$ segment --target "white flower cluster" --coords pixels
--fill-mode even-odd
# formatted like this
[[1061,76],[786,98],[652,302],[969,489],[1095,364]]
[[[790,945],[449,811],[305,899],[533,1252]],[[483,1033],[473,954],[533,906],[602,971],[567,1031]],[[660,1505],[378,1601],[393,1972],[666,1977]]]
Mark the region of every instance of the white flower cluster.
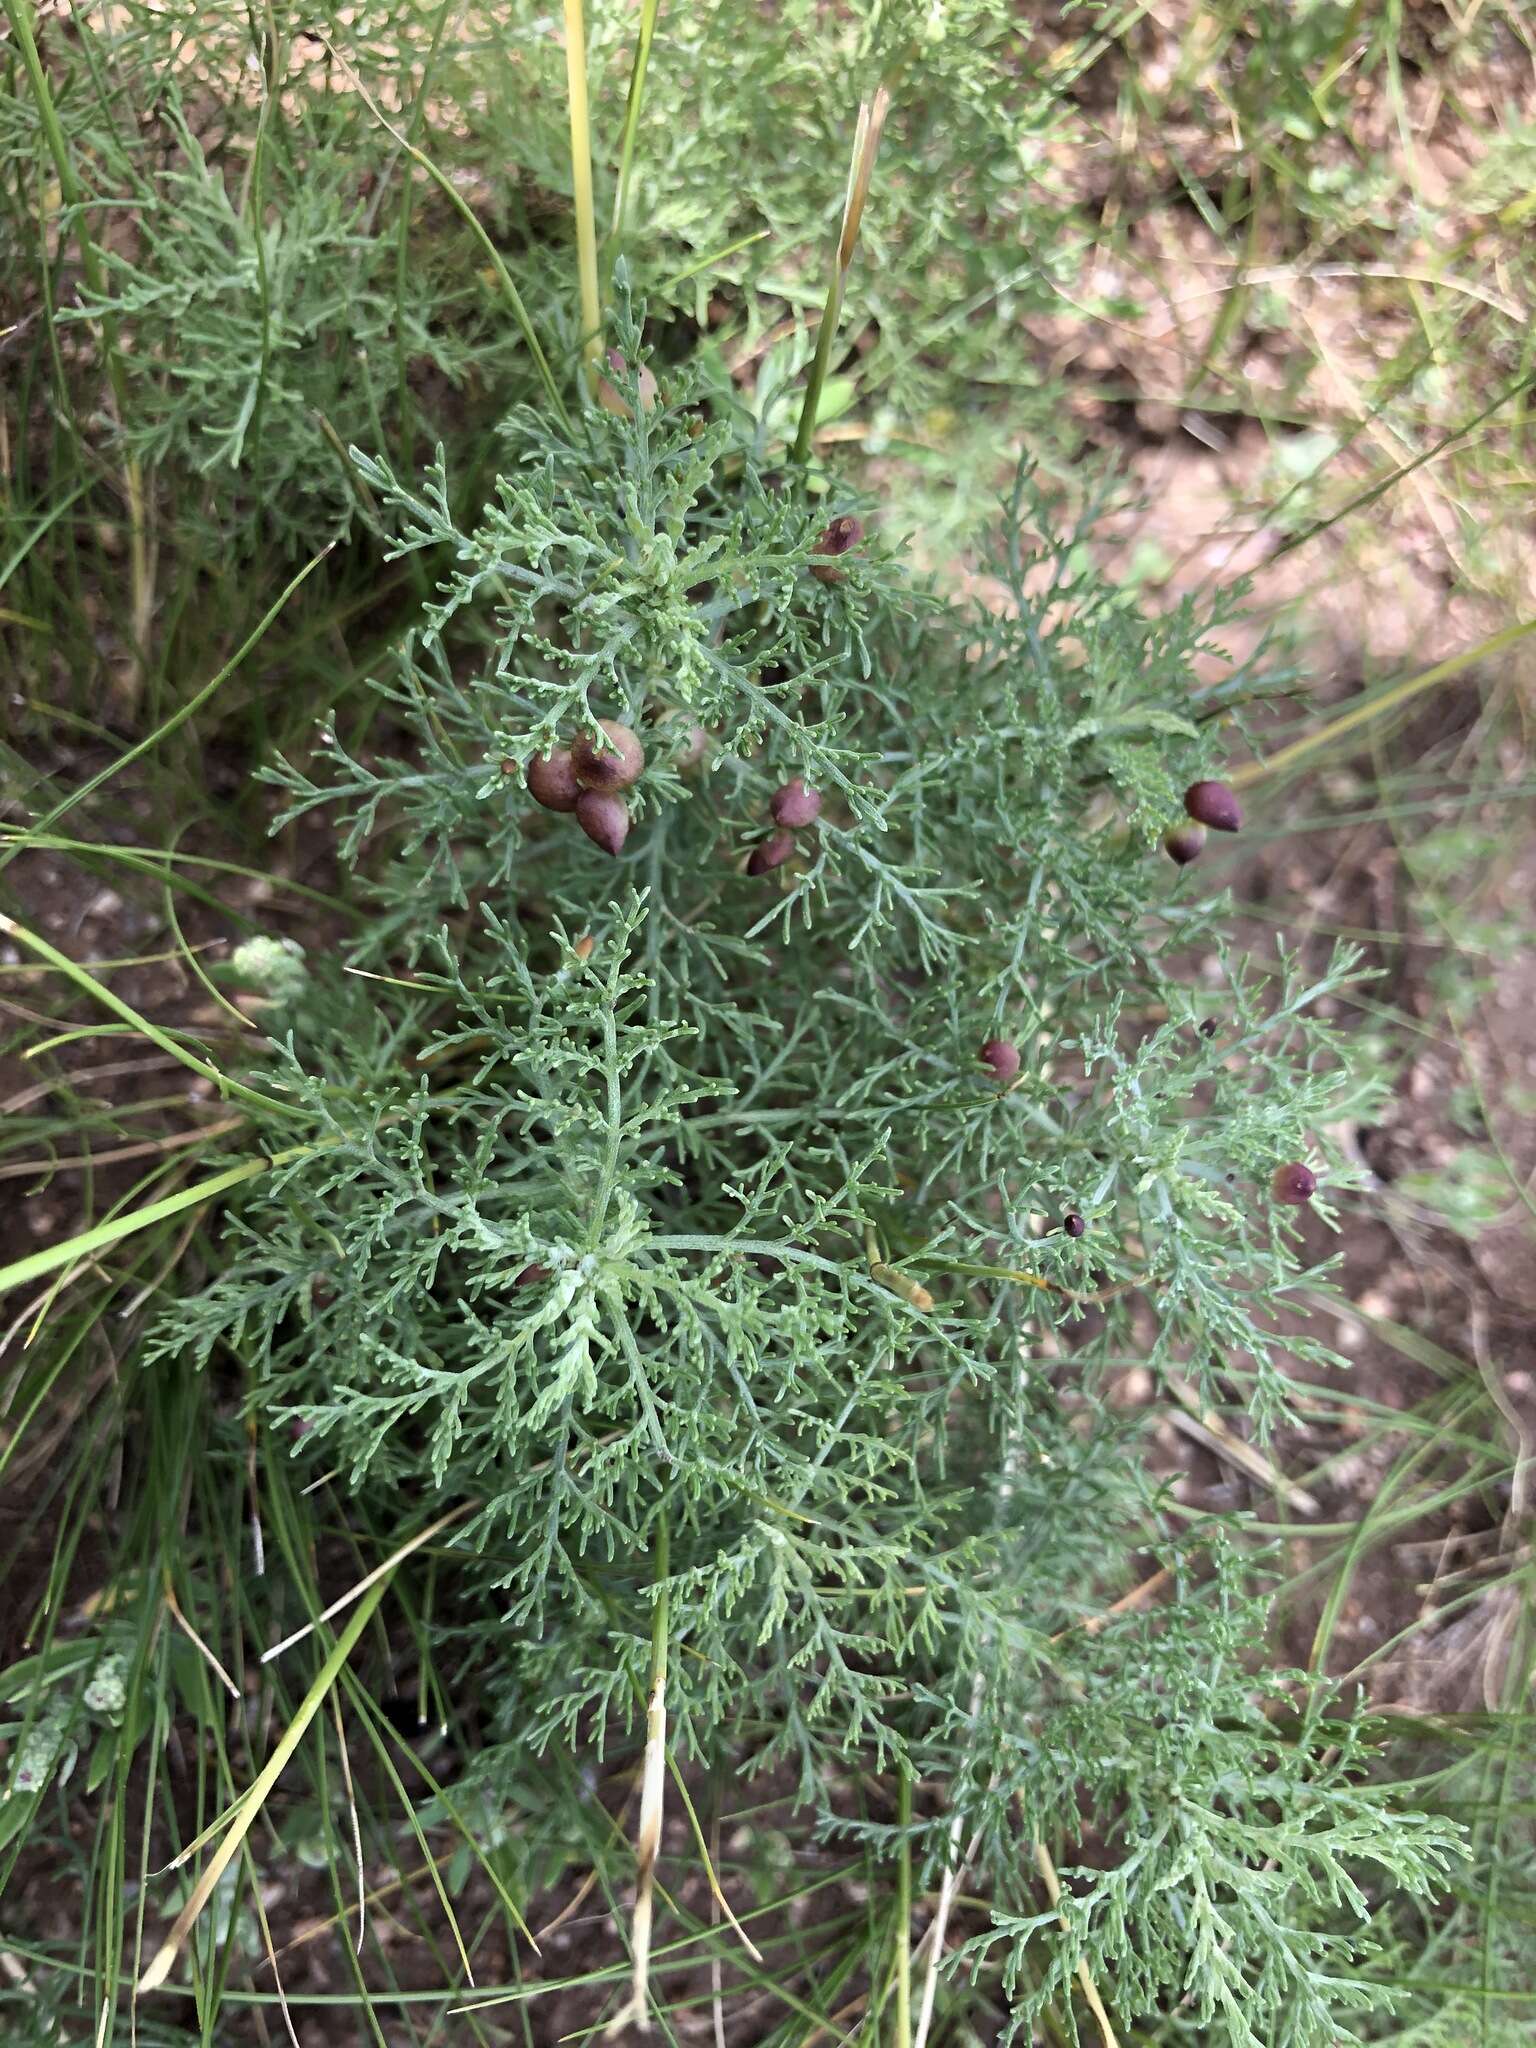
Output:
[[83,1704],[90,1712],[111,1716],[120,1712],[127,1701],[125,1678],[128,1659],[121,1654],[113,1654],[103,1659],[94,1672],[83,1694]]
[[61,1702],[47,1707],[18,1744],[15,1767],[5,1796],[38,1794],[45,1790],[55,1771],[71,1747],[66,1738],[68,1707]]
[[258,995],[277,1003],[290,1004],[298,1001],[307,991],[309,979],[303,947],[290,938],[258,934],[235,947],[230,962],[230,971],[235,980]]

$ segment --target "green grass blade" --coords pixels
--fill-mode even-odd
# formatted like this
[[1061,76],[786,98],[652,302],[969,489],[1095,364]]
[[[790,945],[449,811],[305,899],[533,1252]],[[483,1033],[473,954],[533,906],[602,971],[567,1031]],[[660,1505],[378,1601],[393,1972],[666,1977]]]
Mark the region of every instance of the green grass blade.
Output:
[[222,1093],[283,1114],[301,1114],[297,1105],[283,1102],[237,1081],[177,1042],[174,1037],[146,1018],[80,964],[8,916],[0,912],[0,930],[41,957],[92,998],[142,1034],[172,1058],[215,1084]]
[[143,1208],[107,1221],[78,1235],[0,1267],[0,1295],[23,1286],[59,1268],[89,1258],[136,1233],[218,1197],[269,1170],[278,1161],[264,1157],[246,1161]]
[[352,1650],[383,1597],[389,1582],[387,1577],[370,1590],[334,1644],[270,1758],[237,1811],[224,1840],[204,1870],[174,1925],[138,1981],[137,1996],[164,1985],[188,1936],[214,1892],[225,1868],[236,1857],[254,1820],[322,1704],[328,1696]]

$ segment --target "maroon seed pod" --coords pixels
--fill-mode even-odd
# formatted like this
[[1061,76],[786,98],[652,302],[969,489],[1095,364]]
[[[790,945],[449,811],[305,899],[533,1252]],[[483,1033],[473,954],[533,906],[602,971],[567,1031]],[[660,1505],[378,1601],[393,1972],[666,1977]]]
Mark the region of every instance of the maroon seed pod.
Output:
[[1079,1239],[1085,1234],[1087,1226],[1084,1218],[1078,1212],[1067,1212],[1062,1221],[1062,1229],[1070,1238]]
[[1199,1035],[1204,1039],[1210,1040],[1216,1036],[1219,1028],[1217,1020],[1209,1018],[1202,1021],[1198,1027]]
[[819,793],[807,788],[803,778],[797,776],[779,788],[770,801],[770,811],[776,823],[784,827],[803,828],[812,825],[820,815],[822,803]]
[[795,841],[792,833],[787,830],[779,830],[757,846],[748,860],[746,871],[750,877],[760,877],[778,868],[792,856],[795,850]]
[[824,583],[834,583],[842,580],[844,571],[836,565],[836,560],[856,547],[865,536],[862,521],[850,515],[844,515],[832,521],[824,530],[816,542],[813,552],[824,560],[811,564],[811,573]]
[[608,791],[583,789],[574,806],[577,823],[589,839],[608,855],[616,857],[622,849],[628,834],[630,822],[626,805],[621,797]]
[[1200,854],[1206,842],[1207,834],[1204,826],[1191,820],[1178,823],[1168,829],[1163,838],[1164,850],[1173,861],[1181,867],[1195,860]]
[[[599,376],[595,387],[598,403],[605,410],[621,418],[632,417],[629,404],[616,387],[605,377]],[[649,368],[641,366],[637,380],[642,410],[648,412],[655,406],[658,393],[657,381]],[[617,349],[609,349],[606,358],[610,369],[618,376],[623,376],[626,369],[625,359]]]
[[1236,795],[1226,784],[1211,779],[1194,783],[1185,791],[1184,802],[1186,813],[1199,824],[1221,832],[1234,833],[1241,828],[1242,814]]
[[582,788],[576,777],[571,749],[560,748],[530,761],[525,772],[525,781],[529,792],[542,807],[557,813],[573,812]]
[[572,743],[571,758],[576,780],[586,788],[603,791],[612,791],[630,787],[644,770],[646,756],[638,737],[629,726],[613,720],[602,720],[598,724],[608,743],[601,749],[591,734],[585,732]]
[[1304,1207],[1310,1202],[1318,1187],[1318,1178],[1315,1172],[1303,1163],[1293,1162],[1276,1169],[1271,1181],[1271,1193],[1276,1202],[1285,1206]]
[[522,1269],[517,1275],[513,1283],[516,1288],[521,1289],[538,1285],[550,1278],[550,1269],[538,1262],[533,1262]]
[[999,1081],[1008,1081],[1014,1078],[1020,1069],[1021,1057],[1016,1045],[1006,1039],[992,1038],[983,1044],[978,1055],[982,1063],[990,1068]]

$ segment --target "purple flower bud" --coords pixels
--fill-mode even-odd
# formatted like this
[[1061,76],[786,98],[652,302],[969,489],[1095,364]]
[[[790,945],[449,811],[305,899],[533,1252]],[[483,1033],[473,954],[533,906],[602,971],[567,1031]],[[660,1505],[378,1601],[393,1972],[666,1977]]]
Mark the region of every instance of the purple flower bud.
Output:
[[601,720],[598,725],[608,744],[600,748],[591,734],[583,733],[572,744],[571,759],[576,779],[586,788],[603,791],[615,791],[632,785],[644,769],[646,756],[638,737],[629,726],[613,720]]
[[610,856],[617,856],[626,841],[630,822],[626,806],[622,798],[610,792],[587,789],[582,791],[575,804],[575,814],[578,825],[591,841]]
[[832,521],[824,530],[815,544],[813,552],[824,559],[812,564],[812,574],[825,583],[834,583],[842,580],[844,571],[835,565],[835,560],[856,547],[864,538],[864,528],[861,521],[848,514]]
[[749,858],[746,871],[749,876],[759,877],[772,871],[789,859],[795,851],[795,839],[790,831],[781,829],[757,846]]
[[818,792],[807,788],[803,778],[797,776],[779,788],[770,801],[771,814],[778,825],[794,828],[802,828],[813,824],[821,814],[822,800]]
[[513,1283],[516,1288],[521,1289],[537,1285],[549,1279],[551,1270],[539,1262],[533,1262],[523,1268],[516,1276]]
[[1272,1196],[1277,1203],[1288,1206],[1302,1207],[1307,1205],[1317,1190],[1318,1178],[1315,1172],[1303,1163],[1293,1162],[1282,1166],[1275,1171],[1271,1183]]
[[1021,1064],[1021,1056],[1015,1044],[1005,1039],[993,1038],[985,1042],[980,1049],[979,1058],[1001,1082],[1011,1080],[1019,1071]]
[[1187,865],[1198,857],[1205,845],[1207,834],[1204,826],[1192,821],[1184,821],[1169,828],[1163,839],[1164,850],[1175,863],[1181,866]]
[[1241,828],[1242,814],[1236,795],[1226,784],[1211,779],[1192,784],[1185,792],[1184,803],[1187,814],[1199,824],[1221,832],[1235,833]]
[[575,809],[581,786],[576,777],[571,750],[562,748],[529,761],[525,774],[526,785],[530,793],[541,806],[553,812],[568,813]]
[[1083,1217],[1078,1212],[1068,1212],[1063,1218],[1061,1227],[1068,1236],[1074,1239],[1079,1239],[1085,1234],[1087,1226]]

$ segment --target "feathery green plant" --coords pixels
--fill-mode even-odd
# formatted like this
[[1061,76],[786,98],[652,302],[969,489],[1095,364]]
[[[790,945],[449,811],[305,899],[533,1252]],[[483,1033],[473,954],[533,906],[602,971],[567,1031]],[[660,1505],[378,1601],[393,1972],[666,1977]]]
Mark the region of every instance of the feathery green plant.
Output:
[[[1266,1188],[1340,1103],[1337,1049],[1313,1007],[1349,979],[1347,956],[1318,983],[1226,956],[1216,989],[1190,985],[1190,949],[1219,943],[1216,906],[1176,883],[1156,841],[1183,788],[1215,764],[1211,736],[1260,685],[1245,669],[1196,691],[1188,665],[1220,619],[1144,618],[1043,523],[1026,476],[1005,513],[1010,610],[982,615],[912,583],[883,539],[846,554],[823,581],[826,505],[764,478],[749,421],[714,417],[684,370],[647,406],[620,272],[618,406],[557,423],[514,413],[494,498],[462,525],[441,462],[419,482],[357,454],[396,554],[429,553],[436,595],[380,683],[390,738],[362,755],[323,729],[320,768],[277,767],[293,814],[332,811],[376,913],[343,969],[315,963],[248,1084],[284,1110],[249,1136],[281,1156],[231,1213],[220,1275],[161,1317],[140,1362],[237,1360],[252,1425],[342,1486],[373,1531],[456,1513],[435,1619],[491,1724],[476,1783],[497,1798],[496,1745],[569,1753],[636,1738],[665,1602],[667,1737],[680,1764],[791,1774],[805,1812],[844,1832],[837,1788],[850,1764],[950,1788],[946,1810],[907,1838],[940,1873],[953,1812],[996,1901],[1016,2024],[1068,1995],[1082,1964],[1126,2021],[1187,1992],[1232,2041],[1333,2041],[1342,2013],[1375,1997],[1358,1973],[1374,1882],[1423,1892],[1445,1871],[1453,1837],[1370,1789],[1365,1732],[1345,1705],[1255,1685],[1241,1658],[1263,1621],[1250,1566],[1217,1542],[1181,1543],[1099,1395],[1106,1366],[1134,1349],[1202,1378],[1242,1355],[1261,1422],[1284,1411],[1287,1356],[1328,1354],[1273,1329],[1299,1278],[1290,1228]],[[633,727],[647,751],[617,860],[526,795],[523,772],[602,714]],[[1163,1522],[1178,1591],[1151,1615],[1088,1629],[1134,1531]],[[1021,1841],[1074,1840],[1085,1795],[1109,1852],[1050,1913],[1018,1894]],[[820,816],[770,874],[742,871],[775,792],[798,775],[823,794]],[[1024,1066],[1006,1087],[977,1058],[989,1037],[1016,1041]]]
[[[1063,533],[1026,469],[1000,515],[1001,606],[983,612],[918,580],[854,482],[787,460],[808,347],[751,400],[689,333],[653,353],[630,277],[658,285],[656,100],[641,109],[630,246],[612,250],[607,403],[580,391],[575,309],[544,327],[569,414],[524,401],[504,413],[488,462],[446,442],[423,468],[364,366],[311,359],[330,324],[406,342],[366,286],[336,301],[337,191],[283,180],[271,111],[260,154],[295,250],[195,160],[163,182],[136,258],[110,262],[111,316],[164,350],[181,319],[203,323],[217,362],[166,361],[123,437],[148,464],[244,465],[274,554],[346,516],[295,427],[321,387],[351,436],[345,486],[385,559],[418,571],[424,599],[376,666],[373,709],[268,768],[291,823],[330,830],[365,926],[343,951],[245,953],[265,1030],[252,1058],[188,1056],[235,1081],[225,1212],[200,1286],[148,1277],[152,1324],[124,1364],[134,1516],[89,1629],[66,1630],[52,1589],[29,1661],[8,1674],[1,1880],[65,1798],[72,1759],[101,1801],[89,1881],[108,1948],[79,1997],[103,2041],[125,2032],[128,1987],[188,1986],[205,2039],[273,1934],[210,1874],[203,1918],[164,1758],[174,1715],[192,1723],[197,1824],[250,1872],[313,1831],[421,1862],[445,1912],[432,2017],[524,1996],[533,1902],[581,1847],[636,1952],[603,1957],[592,1982],[632,2020],[666,2010],[676,1925],[748,1996],[774,1981],[772,1851],[711,1933],[653,1884],[664,1819],[730,1778],[777,1802],[794,1872],[814,1837],[872,1892],[868,1913],[777,1973],[794,2040],[835,2021],[844,1990],[910,2048],[915,1971],[944,1964],[937,2023],[1060,2031],[1322,2048],[1392,2006],[1381,1957],[1459,1869],[1459,1832],[1379,1782],[1380,1729],[1313,1676],[1257,1668],[1272,1566],[1162,1490],[1107,1382],[1132,1357],[1213,1390],[1238,1366],[1261,1430],[1288,1412],[1293,1360],[1324,1368],[1331,1354],[1288,1326],[1312,1284],[1270,1174],[1302,1156],[1349,1180],[1319,1134],[1370,1095],[1320,1011],[1359,967],[1240,958],[1222,938],[1223,903],[1157,848],[1187,784],[1219,770],[1267,680],[1249,663],[1197,684],[1241,595],[1149,618],[1093,566],[1090,522]],[[600,732],[604,718],[638,734],[646,760],[597,835],[528,795],[533,763]],[[930,8],[888,17],[975,96],[992,44]],[[635,1762],[637,1890],[594,1784],[609,1757]],[[961,1884],[986,1917],[913,1953],[911,1901]],[[918,164],[901,87],[922,69],[873,35],[850,67],[893,82],[898,161]],[[378,1705],[402,1680],[445,1734],[406,1760]],[[456,1902],[505,1937],[503,1981],[474,1990]],[[283,1848],[264,1840],[273,1762],[303,1733]],[[93,1500],[88,1450],[60,1475],[62,1526],[80,1542]],[[388,1948],[361,1923],[357,2004],[393,1995]],[[258,1711],[226,1707],[220,1677],[266,1649]],[[44,1940],[17,1951],[51,2016],[63,1958]],[[798,777],[821,807],[778,843],[773,807]],[[540,105],[527,133],[551,152],[538,189],[560,188],[552,116]],[[435,307],[421,346],[459,368]],[[1016,1076],[978,1056],[995,1039],[1018,1051]],[[161,1838],[184,1867],[152,1875]],[[320,1707],[348,1710],[333,1748]]]

